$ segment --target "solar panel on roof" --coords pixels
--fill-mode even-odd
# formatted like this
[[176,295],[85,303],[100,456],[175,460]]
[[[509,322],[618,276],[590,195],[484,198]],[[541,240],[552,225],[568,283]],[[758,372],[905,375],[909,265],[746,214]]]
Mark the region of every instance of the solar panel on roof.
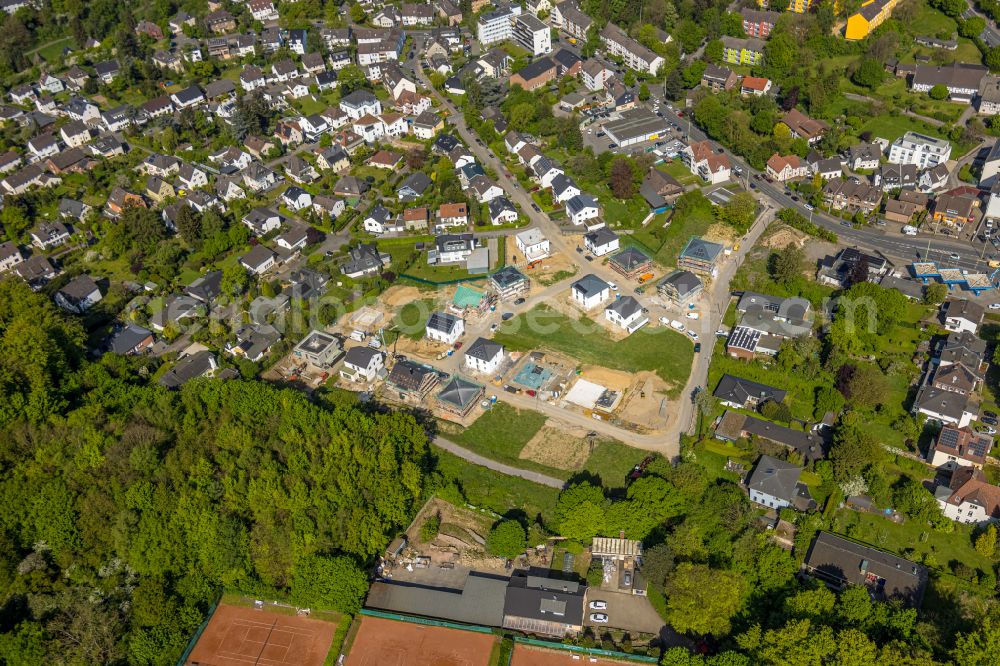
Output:
[[959,432],[957,430],[950,428],[944,428],[939,435],[939,440],[942,444],[952,448],[958,445]]
[[975,455],[979,457],[985,457],[992,445],[992,440],[986,437],[978,436],[973,438],[970,444],[970,448]]

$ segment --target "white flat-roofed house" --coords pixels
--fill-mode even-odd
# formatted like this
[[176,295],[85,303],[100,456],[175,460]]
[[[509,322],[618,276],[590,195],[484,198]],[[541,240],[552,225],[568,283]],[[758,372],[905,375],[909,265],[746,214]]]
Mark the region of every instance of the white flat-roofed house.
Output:
[[502,345],[494,341],[483,338],[479,338],[466,349],[464,361],[465,367],[475,372],[490,375],[496,374],[503,360],[504,350]]
[[598,306],[608,299],[610,295],[610,285],[595,275],[591,274],[587,274],[577,281],[571,286],[571,296],[572,300],[580,305],[583,309],[588,310]]
[[526,262],[530,262],[545,258],[550,255],[550,241],[537,229],[532,228],[519,232],[515,237],[516,246],[521,252]]
[[453,345],[465,331],[464,319],[447,313],[435,312],[429,318],[425,327],[425,335],[429,339],[451,345]]
[[907,132],[891,144],[888,159],[890,164],[911,164],[923,169],[929,168],[946,162],[950,159],[952,147],[949,141],[913,132]]

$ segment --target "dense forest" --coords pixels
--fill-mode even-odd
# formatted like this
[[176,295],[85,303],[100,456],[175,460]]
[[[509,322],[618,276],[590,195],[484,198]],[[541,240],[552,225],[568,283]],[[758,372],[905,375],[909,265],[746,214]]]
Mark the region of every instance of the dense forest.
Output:
[[144,381],[129,359],[109,355],[94,363],[85,359],[80,326],[18,281],[0,281],[0,384],[4,392],[0,439],[0,588],[4,591],[0,619],[0,664],[172,664],[222,587],[287,599],[304,606],[356,611],[367,588],[366,568],[398,529],[407,523],[422,495],[428,447],[425,433],[411,415],[363,413],[355,407],[245,381],[195,381],[176,394]]

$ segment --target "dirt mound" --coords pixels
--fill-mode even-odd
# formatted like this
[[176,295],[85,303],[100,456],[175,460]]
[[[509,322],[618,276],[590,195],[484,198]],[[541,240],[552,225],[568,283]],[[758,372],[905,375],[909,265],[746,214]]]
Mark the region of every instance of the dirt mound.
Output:
[[568,430],[561,424],[553,425],[551,418],[525,445],[519,455],[520,458],[558,469],[575,470],[582,468],[589,456],[589,443],[582,437],[587,433],[574,430]]
[[382,294],[381,298],[383,302],[392,307],[402,307],[408,303],[427,297],[416,288],[406,285],[394,285]]
[[632,385],[635,379],[634,375],[627,373],[606,368],[599,366],[582,366],[581,375],[584,379],[621,393]]

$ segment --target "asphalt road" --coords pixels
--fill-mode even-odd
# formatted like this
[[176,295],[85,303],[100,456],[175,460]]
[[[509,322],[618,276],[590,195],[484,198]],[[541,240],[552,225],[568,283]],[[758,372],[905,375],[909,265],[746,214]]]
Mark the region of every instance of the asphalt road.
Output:
[[[751,168],[743,159],[725,150],[734,166],[740,167],[760,193],[772,200],[778,207],[795,209],[818,225],[837,233],[841,243],[876,250],[890,257],[908,262],[918,260],[930,259],[946,262],[949,267],[958,267],[970,270],[986,270],[986,261],[980,261],[984,245],[975,246],[971,243],[957,239],[951,240],[934,235],[921,233],[916,236],[906,236],[878,228],[855,228],[819,210],[810,211],[804,202],[792,200],[791,195],[786,194],[782,185],[768,182],[762,177],[758,180],[753,180],[753,175],[763,173]],[[690,130],[690,141],[708,140],[718,149],[723,147],[709,138],[699,129],[691,123]],[[957,261],[950,259],[951,254],[956,254],[961,258]],[[986,259],[992,252],[992,246],[986,249]],[[682,122],[682,128],[686,129],[686,124]]]

